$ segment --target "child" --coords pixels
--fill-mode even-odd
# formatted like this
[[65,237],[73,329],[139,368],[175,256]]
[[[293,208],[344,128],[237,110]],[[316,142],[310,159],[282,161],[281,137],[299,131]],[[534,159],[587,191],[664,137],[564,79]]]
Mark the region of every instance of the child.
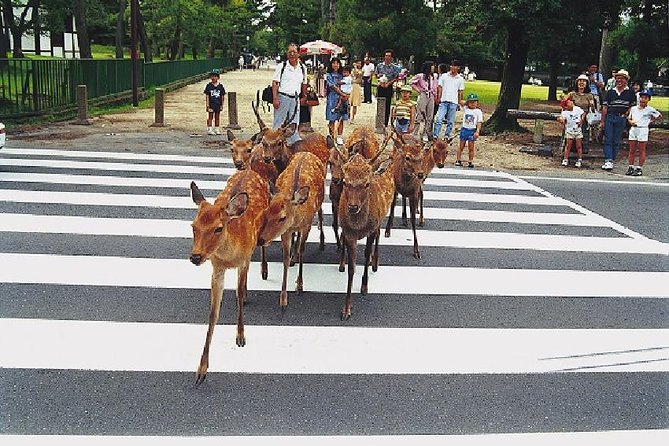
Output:
[[[206,85],[204,92],[206,100],[206,110],[208,114],[207,123],[207,133],[210,135],[220,135],[220,112],[222,107],[225,94],[225,90],[222,84],[219,83],[219,71],[216,69],[210,73],[211,82]],[[214,121],[215,129],[212,129],[212,118]]]
[[568,166],[568,159],[574,139],[578,158],[574,166],[580,168],[582,165],[582,140],[583,136],[582,129],[582,125],[585,115],[584,109],[574,105],[573,97],[567,96],[565,101],[565,105],[558,120],[565,128],[565,138],[566,142],[563,157],[562,166]]
[[[629,142],[628,169],[625,175],[642,176],[642,168],[645,162],[646,154],[646,149],[649,133],[649,124],[654,121],[662,117],[661,113],[647,104],[651,100],[652,93],[648,90],[644,90],[639,93],[639,101],[638,105],[631,107],[628,116],[628,121],[631,126],[629,133]],[[637,147],[639,154],[639,165],[635,167],[634,162]]]
[[475,151],[475,142],[480,133],[483,121],[483,113],[478,107],[478,97],[476,93],[470,93],[466,98],[466,102],[463,108],[463,121],[459,136],[460,140],[456,155],[456,160],[455,165],[462,167],[461,157],[466,143],[468,147],[468,168],[474,168],[473,162]]
[[[339,87],[342,92],[348,96],[350,96],[352,89],[352,79],[350,71],[350,67],[342,67],[342,72],[343,78],[339,83]],[[332,113],[338,113],[342,115],[348,114],[348,100],[340,96],[335,106],[332,110]]]
[[414,130],[416,113],[416,104],[411,98],[412,89],[410,85],[406,85],[401,88],[401,97],[395,104],[391,117],[395,130],[400,134],[405,134],[412,133]]

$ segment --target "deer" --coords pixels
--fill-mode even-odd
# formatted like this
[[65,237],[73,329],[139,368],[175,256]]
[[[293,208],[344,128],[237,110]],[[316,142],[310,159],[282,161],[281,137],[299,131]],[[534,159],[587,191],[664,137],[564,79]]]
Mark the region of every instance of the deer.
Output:
[[258,240],[259,245],[268,246],[275,237],[281,236],[283,259],[283,272],[282,285],[279,302],[282,311],[286,310],[288,305],[287,284],[287,275],[290,264],[291,246],[294,232],[298,234],[295,252],[299,266],[296,284],[296,291],[303,292],[303,257],[306,243],[314,216],[320,208],[324,198],[325,178],[322,162],[313,154],[309,152],[299,152],[294,155],[287,167],[281,174],[277,180],[277,193],[271,197],[268,209],[264,216]]
[[[423,184],[433,170],[435,166],[440,169],[444,168],[446,158],[449,152],[450,139],[444,141],[438,138],[435,140],[431,140],[429,144],[425,147],[426,165],[426,175]],[[423,190],[421,185],[419,200],[419,219],[418,223],[420,227],[424,226]],[[405,215],[405,209],[406,199],[403,197],[403,215]],[[406,226],[406,220],[402,223]]]
[[[416,212],[419,200],[422,190],[422,184],[427,175],[427,166],[425,152],[421,142],[411,137],[406,140],[399,134],[395,132],[394,141],[394,149],[396,153],[396,159],[393,165],[394,186],[393,206],[391,207],[385,232],[385,237],[390,237],[394,216],[394,204],[396,201],[398,193],[409,200],[410,218],[413,234],[413,256],[417,259],[421,259],[416,232]],[[406,223],[406,210],[403,206],[402,220]]]
[[[360,154],[354,154],[343,166],[343,187],[339,205],[339,214],[342,233],[343,248],[341,254],[347,251],[348,275],[347,292],[344,305],[341,314],[341,320],[347,320],[351,317],[352,309],[351,293],[356,261],[357,247],[357,241],[367,236],[365,251],[364,273],[362,279],[361,294],[367,294],[368,288],[368,268],[371,262],[373,272],[378,270],[378,246],[381,224],[391,205],[395,187],[393,173],[391,167],[393,160],[388,159],[381,163],[377,170],[373,172],[372,163]],[[372,248],[374,244],[374,253],[372,256]]]
[[236,346],[243,347],[246,343],[243,316],[243,306],[247,299],[247,276],[252,254],[257,245],[258,235],[265,212],[269,204],[269,187],[267,182],[256,172],[250,170],[238,171],[230,177],[224,190],[220,192],[213,203],[208,203],[194,181],[190,186],[192,199],[199,209],[191,225],[193,230],[193,245],[189,261],[198,267],[210,259],[213,269],[211,279],[210,308],[207,334],[196,377],[196,386],[205,380],[209,363],[209,350],[215,326],[219,319],[220,309],[224,291],[224,275],[229,268],[237,268],[237,319]]
[[248,168],[255,171],[272,184],[275,184],[279,173],[275,165],[271,163],[265,163],[263,160],[263,151],[261,146],[255,143],[259,133],[248,139],[242,139],[236,138],[233,132],[228,129],[227,134],[228,141],[230,145],[231,156],[234,164],[238,170],[242,170]]

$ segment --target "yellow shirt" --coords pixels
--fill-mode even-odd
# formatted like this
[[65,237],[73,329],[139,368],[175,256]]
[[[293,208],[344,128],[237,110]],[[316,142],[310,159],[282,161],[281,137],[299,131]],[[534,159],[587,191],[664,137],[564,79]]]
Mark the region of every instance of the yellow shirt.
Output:
[[411,116],[411,109],[416,106],[415,102],[411,100],[405,101],[401,100],[395,103],[395,118],[405,118],[409,119]]

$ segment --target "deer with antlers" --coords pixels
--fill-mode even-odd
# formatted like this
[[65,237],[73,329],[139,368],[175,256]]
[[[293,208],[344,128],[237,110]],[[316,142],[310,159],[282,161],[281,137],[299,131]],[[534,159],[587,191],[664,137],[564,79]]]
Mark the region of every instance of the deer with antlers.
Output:
[[244,332],[243,305],[247,298],[247,274],[252,254],[257,244],[258,235],[265,212],[269,204],[269,187],[267,182],[253,170],[238,171],[228,179],[226,187],[218,195],[212,204],[207,201],[194,182],[191,183],[191,193],[193,201],[198,205],[198,211],[192,223],[193,235],[193,244],[190,261],[198,266],[210,260],[213,267],[211,279],[211,292],[209,322],[204,346],[196,376],[196,386],[205,380],[209,362],[209,351],[214,329],[219,317],[224,288],[224,276],[227,269],[237,268],[238,272],[236,293],[237,301],[237,324],[236,345],[242,348],[246,342]]
[[360,154],[354,154],[343,166],[343,187],[339,205],[340,225],[342,229],[343,251],[347,251],[348,275],[347,293],[344,306],[341,313],[341,319],[346,320],[350,318],[352,309],[351,291],[355,268],[357,249],[357,241],[367,236],[365,251],[364,273],[362,278],[361,293],[366,295],[368,288],[368,268],[371,262],[373,272],[378,269],[378,245],[381,223],[391,205],[394,188],[394,182],[393,173],[390,167],[392,163],[391,159],[386,160],[374,171],[371,163]]
[[[393,206],[391,207],[385,232],[385,237],[390,237],[391,229],[393,224],[394,212],[394,204],[396,201],[398,193],[409,200],[410,219],[412,227],[414,242],[413,256],[417,259],[421,259],[416,232],[416,212],[419,200],[422,190],[422,185],[427,175],[427,166],[425,150],[421,142],[410,136],[405,139],[402,135],[395,133],[394,140],[394,150],[396,154],[396,158],[393,166],[394,186]],[[406,210],[403,205],[402,221],[407,222]]]
[[296,291],[303,292],[303,257],[306,243],[314,216],[320,208],[324,198],[324,171],[322,163],[315,155],[309,152],[301,152],[295,154],[286,168],[279,177],[276,184],[277,192],[271,198],[268,209],[264,217],[259,237],[258,243],[265,246],[269,245],[274,238],[281,236],[283,259],[283,273],[282,286],[279,302],[281,309],[285,311],[288,305],[287,284],[287,275],[290,264],[290,256],[293,233],[298,233],[295,252],[299,266],[296,284]]

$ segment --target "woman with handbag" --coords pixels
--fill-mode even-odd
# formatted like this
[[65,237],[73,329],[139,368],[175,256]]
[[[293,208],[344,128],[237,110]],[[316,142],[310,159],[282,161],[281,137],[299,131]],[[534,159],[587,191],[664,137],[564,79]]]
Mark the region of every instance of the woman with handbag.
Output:
[[[573,100],[575,106],[587,111],[595,111],[595,100],[593,95],[591,92],[588,78],[585,74],[581,74],[576,79],[573,91],[568,94]],[[582,124],[583,142],[583,153],[588,153],[589,132],[590,126],[587,119],[584,119]]]
[[356,115],[358,106],[360,106],[362,102],[362,94],[363,72],[361,66],[361,62],[357,60],[353,63],[353,69],[351,70],[352,84],[352,89],[351,94],[349,100],[349,104],[351,108],[351,117],[350,122],[353,123]]

